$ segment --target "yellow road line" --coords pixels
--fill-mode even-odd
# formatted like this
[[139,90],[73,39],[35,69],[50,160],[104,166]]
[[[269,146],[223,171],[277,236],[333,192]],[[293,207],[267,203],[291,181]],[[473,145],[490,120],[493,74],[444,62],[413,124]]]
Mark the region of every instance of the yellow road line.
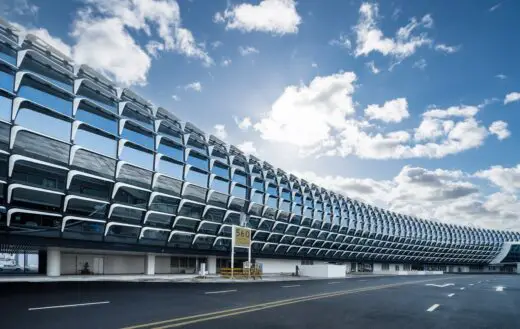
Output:
[[[420,280],[416,281],[402,282],[376,286],[359,288],[312,295],[281,300],[263,303],[242,307],[188,316],[137,325],[123,328],[124,329],[131,329],[148,328],[161,329],[172,328],[231,316],[277,307],[302,302],[351,294],[368,291],[377,290],[399,286],[428,282],[443,280],[447,278],[435,278],[437,279]],[[469,278],[460,276],[459,278]]]

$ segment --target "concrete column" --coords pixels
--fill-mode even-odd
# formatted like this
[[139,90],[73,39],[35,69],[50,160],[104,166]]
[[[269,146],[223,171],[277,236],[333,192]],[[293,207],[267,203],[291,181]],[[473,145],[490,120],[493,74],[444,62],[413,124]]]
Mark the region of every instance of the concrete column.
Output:
[[59,248],[48,248],[47,251],[47,270],[46,272],[47,276],[60,276],[61,272],[61,253]]
[[209,275],[213,274],[213,275],[217,273],[217,260],[216,256],[208,256],[207,260],[208,260],[207,270]]
[[517,267],[516,265],[516,273],[519,274],[520,274],[520,263],[516,263]]
[[145,259],[145,274],[148,275],[154,275],[155,273],[155,255],[153,254],[146,254]]

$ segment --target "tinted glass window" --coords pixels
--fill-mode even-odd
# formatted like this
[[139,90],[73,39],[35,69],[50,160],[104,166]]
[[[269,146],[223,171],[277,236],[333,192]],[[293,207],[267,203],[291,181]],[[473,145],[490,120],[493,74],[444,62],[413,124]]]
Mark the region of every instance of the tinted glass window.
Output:
[[239,186],[235,185],[231,193],[234,196],[239,197],[243,199],[247,198],[246,197],[247,189],[241,186]]
[[72,102],[63,98],[50,93],[50,90],[46,90],[46,92],[28,85],[22,85],[19,90],[18,95],[33,101],[46,107],[69,116],[71,116],[72,112]]
[[208,170],[208,159],[204,157],[199,155],[192,152],[191,151],[187,159],[187,163],[193,166],[203,170]]
[[251,197],[251,201],[259,204],[263,204],[264,202],[263,197],[264,197],[263,193],[257,192],[255,192]]
[[23,108],[19,110],[16,118],[15,123],[46,135],[68,142],[70,141],[71,123],[27,108]]
[[260,191],[264,191],[264,185],[263,181],[259,180],[260,179],[255,179],[253,183],[253,188],[258,190]]
[[77,144],[104,155],[114,158],[116,157],[117,147],[117,141],[97,134],[89,131],[84,130],[80,128],[76,133],[75,140],[75,144]]
[[169,176],[180,179],[184,178],[183,177],[183,170],[184,166],[182,164],[171,162],[172,161],[161,160],[159,164],[158,172],[162,173]]
[[187,174],[186,179],[186,181],[193,183],[197,185],[205,187],[207,186],[208,174],[197,171],[190,169]]
[[13,65],[16,65],[16,51],[6,45],[2,43],[1,45],[0,43],[0,59],[5,61]]
[[12,92],[13,91],[14,81],[14,75],[8,73],[4,71],[0,68],[0,89],[4,89]]
[[213,173],[219,176],[227,178],[229,177],[229,171],[228,167],[225,166],[215,162],[211,171]]
[[182,162],[184,162],[183,149],[179,146],[174,146],[169,144],[161,143],[158,148],[158,152],[163,154],[167,156]]
[[233,181],[237,182],[244,185],[247,185],[247,178],[246,174],[245,174],[241,172],[236,172],[236,170],[233,176]]
[[125,139],[127,139],[137,144],[145,147],[152,150],[154,149],[154,140],[153,136],[142,133],[129,126],[128,124],[125,124],[125,127],[122,132],[121,137]]
[[270,207],[274,208],[278,208],[277,201],[278,199],[273,197],[269,197],[267,201],[267,205]]
[[82,103],[77,110],[75,118],[80,121],[87,123],[95,127],[116,135],[118,132],[117,121],[113,118],[106,116],[102,115],[102,113],[98,111],[94,110],[86,110],[86,106]]
[[10,122],[11,118],[12,100],[9,98],[5,97],[0,94],[0,120],[2,120]]
[[154,157],[152,153],[145,152],[131,147],[130,148],[128,145],[123,148],[122,154],[120,155],[120,159],[149,170],[153,170],[153,159]]
[[211,184],[211,189],[223,193],[228,194],[229,183],[228,181],[217,178],[214,178]]
[[282,190],[282,198],[286,200],[291,200],[291,194],[290,192],[286,190]]
[[278,195],[278,192],[276,187],[272,185],[268,185],[267,189],[267,193],[271,195]]

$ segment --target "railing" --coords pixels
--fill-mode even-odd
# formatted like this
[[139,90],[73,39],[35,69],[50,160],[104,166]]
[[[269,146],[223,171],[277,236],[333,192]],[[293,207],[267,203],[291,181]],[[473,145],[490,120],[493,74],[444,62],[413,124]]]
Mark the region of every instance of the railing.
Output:
[[219,273],[221,277],[225,278],[246,279],[250,278],[255,279],[257,278],[260,279],[262,278],[262,271],[258,268],[221,268]]

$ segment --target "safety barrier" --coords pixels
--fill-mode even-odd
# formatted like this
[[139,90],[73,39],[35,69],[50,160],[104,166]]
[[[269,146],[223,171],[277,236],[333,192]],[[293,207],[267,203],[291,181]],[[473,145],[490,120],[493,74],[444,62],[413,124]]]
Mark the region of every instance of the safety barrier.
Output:
[[230,278],[232,277],[236,279],[246,279],[250,278],[255,279],[261,279],[262,277],[262,271],[258,268],[249,268],[251,269],[245,268],[221,268],[219,273],[221,277],[226,278]]

